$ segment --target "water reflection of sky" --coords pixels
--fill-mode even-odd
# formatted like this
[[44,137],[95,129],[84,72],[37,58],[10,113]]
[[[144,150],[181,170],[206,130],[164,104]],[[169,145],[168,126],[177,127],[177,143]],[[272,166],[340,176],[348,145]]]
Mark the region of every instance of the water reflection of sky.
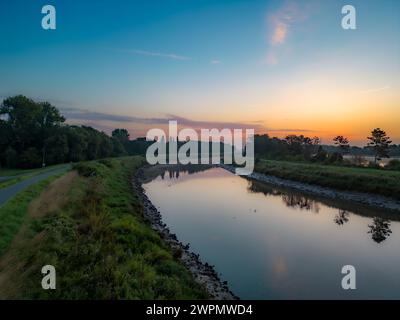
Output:
[[[145,185],[146,192],[155,205],[160,208],[164,220],[183,242],[189,242],[193,251],[198,252],[204,260],[216,265],[217,269],[230,284],[234,292],[243,298],[389,298],[400,297],[400,280],[398,274],[400,263],[398,248],[400,241],[400,224],[397,217],[391,221],[387,219],[394,214],[324,199],[315,198],[291,191],[240,178],[220,168],[215,168],[199,172],[183,173],[178,176],[166,174]],[[347,264],[353,264],[357,270],[357,291],[345,291],[341,289],[341,267]]]

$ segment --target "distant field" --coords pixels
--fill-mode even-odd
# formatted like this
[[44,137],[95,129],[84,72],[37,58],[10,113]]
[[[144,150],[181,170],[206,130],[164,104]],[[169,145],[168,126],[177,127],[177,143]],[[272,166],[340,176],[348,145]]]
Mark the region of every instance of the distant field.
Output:
[[256,164],[255,171],[279,177],[297,181],[345,190],[358,191],[372,193],[387,196],[398,199],[400,199],[400,171],[383,170],[367,168],[359,168],[307,163],[300,163],[283,161],[263,160]]

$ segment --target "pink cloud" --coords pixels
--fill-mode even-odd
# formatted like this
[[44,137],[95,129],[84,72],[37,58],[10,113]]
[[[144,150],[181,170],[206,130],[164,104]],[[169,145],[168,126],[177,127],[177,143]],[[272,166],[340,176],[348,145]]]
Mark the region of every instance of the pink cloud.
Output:
[[288,29],[288,28],[287,24],[280,22],[278,23],[277,23],[273,31],[273,33],[271,39],[271,44],[275,45],[279,45],[284,43],[287,35]]
[[270,65],[275,65],[279,62],[277,57],[280,56],[281,48],[285,45],[293,27],[297,23],[306,20],[308,16],[307,14],[308,10],[304,7],[300,8],[298,2],[287,1],[285,4],[276,11],[268,15],[267,19],[268,29],[268,43],[270,47],[266,59],[266,63]]

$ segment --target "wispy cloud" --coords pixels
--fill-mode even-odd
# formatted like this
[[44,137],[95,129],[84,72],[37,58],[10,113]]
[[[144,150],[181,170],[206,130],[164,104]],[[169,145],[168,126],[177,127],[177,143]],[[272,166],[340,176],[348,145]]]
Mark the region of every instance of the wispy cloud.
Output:
[[358,93],[371,93],[383,91],[387,90],[391,88],[389,85],[385,85],[387,86],[384,86],[376,88],[372,88],[364,90],[359,91]]
[[[203,128],[208,129],[214,128],[221,129],[225,128],[232,129],[254,129],[257,131],[265,131],[265,127],[259,123],[253,123],[221,121],[195,120],[171,114],[167,114],[162,117],[140,117],[134,116],[116,115],[79,109],[73,108],[61,108],[61,113],[67,118],[67,122],[74,124],[80,124],[89,125],[109,133],[116,127],[110,126],[110,122],[116,122],[115,126],[124,126],[131,131],[130,128],[134,128],[135,125],[140,125],[143,127],[149,128],[168,125],[169,121],[173,120],[177,121],[179,126],[188,127],[198,130]],[[141,130],[140,134],[144,135],[146,131]]]
[[267,129],[267,132],[271,132],[288,133],[294,133],[299,132],[297,133],[304,132],[310,133],[314,132],[318,132],[317,131],[309,129],[304,129],[294,128],[288,129],[290,128],[278,128],[274,129]]
[[120,51],[118,52],[130,53],[134,54],[139,55],[154,57],[158,57],[171,59],[176,60],[190,60],[193,58],[173,53],[165,53],[149,51],[142,50],[136,49],[122,49],[117,51]]
[[214,128],[219,129],[254,129],[256,133],[274,133],[280,135],[294,133],[311,133],[315,130],[300,128],[273,128],[265,126],[264,120],[258,120],[245,122],[223,121],[197,120],[191,119],[173,114],[166,114],[161,117],[142,117],[121,115],[117,115],[74,108],[62,108],[61,113],[67,118],[67,122],[71,124],[81,124],[91,126],[99,130],[109,133],[114,129],[118,127],[123,127],[127,129],[133,137],[141,136],[145,136],[148,129],[157,127],[162,128],[167,128],[169,121],[177,121],[180,127],[192,128],[197,131],[201,129],[210,129]]
[[274,29],[271,36],[270,43],[275,46],[276,45],[280,45],[284,43],[288,32],[288,25],[282,22],[278,22],[274,27]]
[[82,109],[74,108],[61,108],[61,113],[68,119],[80,120],[87,121],[103,121],[120,122],[124,122],[128,123],[128,122],[145,124],[158,123],[163,124],[161,123],[166,123],[167,120],[163,118],[147,118],[131,116],[110,114],[92,111]]
[[267,53],[266,62],[269,65],[276,65],[278,62],[278,57],[275,51],[273,50],[271,50]]
[[209,62],[212,64],[219,64],[222,62],[220,60],[216,59],[212,60]]
[[267,39],[269,46],[269,50],[266,57],[266,62],[270,65],[276,65],[279,61],[278,57],[280,56],[281,51],[281,47],[286,43],[292,29],[295,23],[302,21],[307,19],[307,11],[304,7],[302,8],[300,7],[298,2],[288,1],[276,11],[272,13],[267,16],[267,20],[268,32]]

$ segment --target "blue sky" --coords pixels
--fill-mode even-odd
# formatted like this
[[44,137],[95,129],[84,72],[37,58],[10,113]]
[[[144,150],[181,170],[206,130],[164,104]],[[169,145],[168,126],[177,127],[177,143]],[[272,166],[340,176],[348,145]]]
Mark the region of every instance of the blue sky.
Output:
[[[0,97],[22,93],[38,100],[48,100],[64,110],[66,114],[104,129],[118,125],[128,127],[134,135],[141,135],[148,120],[178,117],[200,122],[253,124],[257,129],[275,133],[294,131],[312,132],[328,138],[338,126],[357,141],[368,127],[378,125],[394,130],[400,119],[398,115],[400,56],[400,0],[324,1],[311,0],[289,1],[120,1],[30,1],[16,0],[0,2]],[[41,7],[46,4],[55,5],[57,12],[57,30],[47,32],[41,28]],[[353,4],[357,11],[357,30],[344,31],[341,27],[341,9],[344,4]],[[366,115],[355,128],[351,128],[351,121],[339,119],[353,117],[361,112]],[[125,123],[106,116],[108,114],[131,117]],[[384,116],[373,113],[374,105],[384,110]],[[392,134],[400,138],[399,130]],[[320,121],[329,117],[331,122]],[[338,112],[343,112],[342,117],[336,116]]]

